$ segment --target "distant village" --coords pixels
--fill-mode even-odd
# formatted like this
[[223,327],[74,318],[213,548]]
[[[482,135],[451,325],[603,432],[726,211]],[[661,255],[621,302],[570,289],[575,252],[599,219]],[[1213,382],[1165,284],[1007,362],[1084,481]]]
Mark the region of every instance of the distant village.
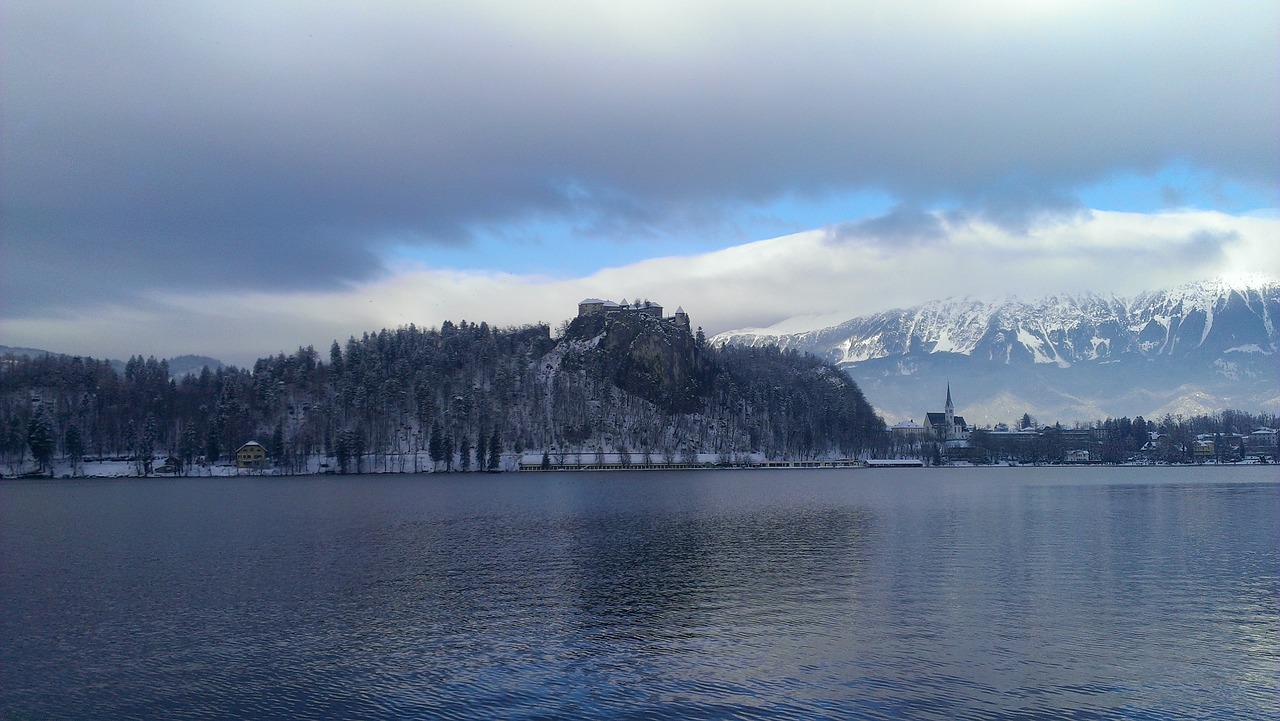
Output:
[[1175,462],[1276,462],[1278,433],[1276,428],[1258,427],[1247,433],[1218,432],[1193,434],[1162,431],[1153,423],[1142,422],[1142,428],[1125,428],[1115,421],[1088,427],[1064,427],[1060,424],[1041,426],[1024,415],[1024,423],[1014,428],[1003,422],[988,428],[978,428],[967,423],[962,415],[956,415],[950,385],[947,385],[943,412],[925,412],[923,425],[912,419],[894,424],[887,429],[898,454],[914,454],[937,463],[987,463],[1023,460],[1083,464],[1126,462],[1137,463]]

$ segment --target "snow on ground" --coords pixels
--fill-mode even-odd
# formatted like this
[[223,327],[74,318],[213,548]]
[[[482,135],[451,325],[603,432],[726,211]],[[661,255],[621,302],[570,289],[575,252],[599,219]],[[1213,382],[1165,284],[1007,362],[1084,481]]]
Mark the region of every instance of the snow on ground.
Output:
[[[304,466],[295,471],[273,468],[253,469],[236,467],[233,463],[197,464],[190,467],[185,474],[151,472],[145,477],[164,478],[179,476],[194,477],[221,477],[287,475],[317,475],[337,472],[337,464],[332,458],[317,455],[308,458]],[[53,478],[113,478],[142,477],[136,461],[118,460],[105,460],[85,461],[74,473],[70,462],[58,459],[54,464]],[[431,472],[432,464],[425,450],[417,454],[416,467],[414,453],[377,455],[369,453],[359,466],[363,474]],[[0,477],[11,478],[22,476],[35,470],[35,462],[28,460],[22,465],[8,464],[0,472]],[[505,452],[500,467],[504,471],[518,470],[521,455]],[[163,458],[153,459],[152,468],[162,468]],[[356,464],[351,462],[347,471],[355,473]],[[459,466],[456,462],[453,470],[458,471]],[[473,466],[472,471],[480,470]]]
[[[585,452],[570,452],[562,454],[548,453],[548,461],[554,465],[561,465],[560,459],[563,455],[563,465],[587,467],[597,465],[623,465],[623,453],[607,453]],[[687,464],[682,454],[676,453],[671,461],[677,465],[715,465],[727,460],[732,463],[762,462],[767,460],[763,453],[736,453],[728,457],[712,453],[698,453],[692,464]],[[543,457],[541,452],[523,454],[520,461],[522,466],[537,466],[541,464]],[[626,454],[629,458],[627,463],[637,466],[645,464],[644,453],[633,452]],[[652,452],[650,456],[650,464],[661,465],[665,464],[664,455],[660,452]]]
[[[256,469],[240,468],[228,463],[194,465],[184,474],[151,472],[147,478],[196,477],[221,478],[244,476],[322,475],[337,472],[337,464],[329,457],[313,456],[307,461],[305,470],[291,471],[273,468]],[[70,462],[59,460],[54,463],[54,478],[141,478],[136,461],[100,460],[83,462],[74,474]],[[432,473],[432,465],[425,452],[420,452],[415,462],[414,454],[368,455],[360,465],[360,472],[368,474],[399,473]],[[762,452],[734,453],[726,456],[714,453],[699,453],[691,460],[678,453],[672,459],[672,464],[679,466],[704,466],[757,464],[769,461]],[[621,453],[612,452],[600,455],[593,451],[561,453],[548,453],[548,461],[555,465],[586,468],[602,465],[615,466],[624,465]],[[544,456],[540,452],[504,453],[500,467],[501,471],[518,471],[522,467],[539,467]],[[1,478],[16,478],[35,471],[35,463],[29,460],[23,465],[9,464],[0,473]],[[629,465],[645,466],[644,453],[633,452],[629,455]],[[650,465],[664,465],[666,457],[660,452],[650,453]],[[831,457],[815,459],[822,462],[845,461],[849,459]],[[160,468],[163,460],[158,458],[153,461],[153,467]],[[348,473],[356,473],[356,467],[353,461],[348,468]],[[452,472],[460,472],[460,465],[456,463]],[[479,472],[483,470],[473,466],[469,472]]]

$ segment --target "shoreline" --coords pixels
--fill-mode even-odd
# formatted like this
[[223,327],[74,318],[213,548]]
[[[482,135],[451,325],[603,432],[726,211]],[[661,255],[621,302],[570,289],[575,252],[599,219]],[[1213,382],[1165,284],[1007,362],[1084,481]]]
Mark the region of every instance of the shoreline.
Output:
[[0,474],[0,481],[34,480],[41,481],[129,479],[165,480],[170,479],[203,479],[312,477],[380,475],[411,476],[516,473],[606,473],[741,470],[760,471],[789,470],[973,469],[1014,468],[1208,468],[1271,467],[1277,464],[1250,460],[1234,462],[1175,463],[1161,462],[1139,463],[1057,463],[1035,464],[1009,463],[983,464],[962,463],[931,466],[920,463],[918,459],[867,459],[871,461],[890,461],[880,463],[847,460],[829,461],[780,461],[731,464],[702,463],[648,464],[606,464],[556,465],[544,468],[540,465],[510,464],[496,470],[412,470],[368,469],[355,472],[341,473],[331,469],[319,469],[307,472],[288,472],[277,469],[253,469],[230,466],[204,466],[191,473],[161,473],[139,474],[130,469],[98,469],[73,475],[64,468],[53,474],[35,475],[31,472],[15,474]]

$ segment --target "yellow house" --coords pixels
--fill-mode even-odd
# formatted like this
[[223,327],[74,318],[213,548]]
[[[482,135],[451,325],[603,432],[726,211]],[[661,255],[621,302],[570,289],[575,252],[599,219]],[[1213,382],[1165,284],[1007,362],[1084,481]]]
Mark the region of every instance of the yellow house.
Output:
[[235,453],[237,468],[262,468],[266,463],[267,455],[265,447],[255,441],[249,441],[239,448]]
[[1200,439],[1193,442],[1193,456],[1197,459],[1205,459],[1214,457],[1216,452],[1215,443],[1211,440]]

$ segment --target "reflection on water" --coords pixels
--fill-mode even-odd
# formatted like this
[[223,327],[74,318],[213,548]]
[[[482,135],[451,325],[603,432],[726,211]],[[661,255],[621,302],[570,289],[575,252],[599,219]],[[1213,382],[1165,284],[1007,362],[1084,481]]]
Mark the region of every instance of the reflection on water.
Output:
[[0,485],[0,718],[806,718],[1269,718],[1280,703],[1280,486],[1262,469],[1128,469],[1124,468],[587,474],[21,483]]

